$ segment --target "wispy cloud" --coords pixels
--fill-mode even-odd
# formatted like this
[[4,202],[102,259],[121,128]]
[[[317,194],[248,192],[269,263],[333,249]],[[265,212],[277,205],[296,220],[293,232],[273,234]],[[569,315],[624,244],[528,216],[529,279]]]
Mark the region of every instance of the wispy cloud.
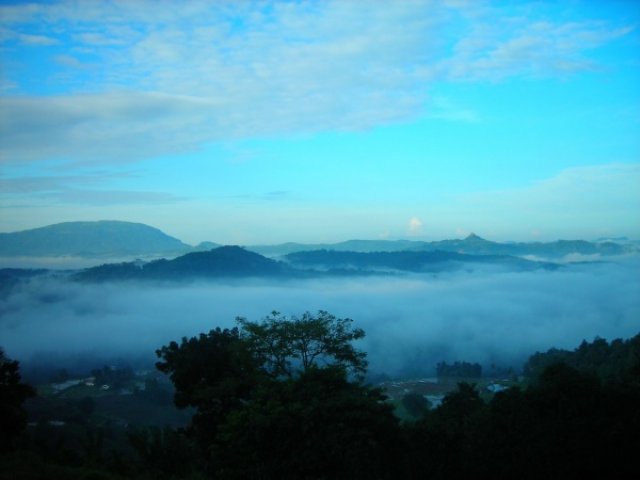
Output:
[[468,81],[473,80],[500,80],[511,76],[546,77],[554,75],[564,75],[582,70],[592,70],[598,67],[597,62],[587,56],[587,52],[632,31],[631,27],[614,28],[598,22],[582,22],[556,23],[544,21],[532,22],[527,18],[510,18],[502,19],[497,16],[491,18],[493,25],[475,25],[471,33],[458,41],[454,48],[454,56],[442,62],[443,74],[449,78]]
[[66,203],[90,205],[118,205],[122,204],[133,205],[139,204],[142,205],[165,204],[178,202],[186,200],[186,197],[177,196],[167,192],[119,190],[98,190],[76,189],[68,189],[44,194],[39,197],[54,200],[58,203],[62,204]]
[[23,207],[41,207],[44,200],[45,204],[73,204],[77,203],[96,206],[103,205],[118,205],[122,204],[141,205],[174,203],[186,200],[185,197],[166,192],[118,189],[109,189],[104,187],[115,180],[132,176],[130,173],[110,173],[98,172],[93,174],[58,176],[48,176],[4,178],[0,178],[0,190],[3,194],[0,199],[4,204],[8,201],[17,202]]
[[[454,210],[462,205],[466,206],[468,227],[480,232],[495,228],[494,235],[504,235],[504,231],[520,231],[523,238],[528,238],[532,229],[548,239],[549,232],[574,238],[580,236],[593,237],[609,235],[622,231],[640,231],[640,219],[637,214],[640,210],[640,165],[623,163],[572,168],[564,170],[557,175],[520,188],[471,193],[459,196],[449,207]],[[513,211],[520,212],[520,217],[513,217]]]
[[[3,6],[0,11],[4,31],[3,40],[12,59],[5,81],[19,96],[0,99],[2,161],[31,161],[52,158],[71,158],[85,162],[125,162],[163,154],[196,150],[206,142],[259,136],[337,130],[360,130],[415,117],[434,107],[434,116],[457,121],[470,121],[475,112],[430,105],[427,94],[432,82],[447,80],[496,80],[520,75],[547,76],[594,68],[596,61],[587,54],[590,50],[628,33],[630,28],[595,22],[530,21],[526,16],[502,18],[500,9],[479,8],[476,3],[420,1],[372,3],[350,1],[257,3],[251,2],[88,2],[80,8],[73,2]],[[22,65],[15,41],[45,48],[55,43],[60,44],[54,58],[68,71],[56,78],[58,72]],[[18,73],[32,67],[32,77],[50,83],[60,79],[58,96],[42,97],[22,85]],[[79,67],[92,64],[91,83],[82,81],[88,73]],[[459,33],[453,39],[443,34],[448,28]]]
[[14,41],[20,44],[31,46],[48,46],[57,45],[61,43],[55,36],[22,33],[8,28],[4,28],[0,27],[0,42]]

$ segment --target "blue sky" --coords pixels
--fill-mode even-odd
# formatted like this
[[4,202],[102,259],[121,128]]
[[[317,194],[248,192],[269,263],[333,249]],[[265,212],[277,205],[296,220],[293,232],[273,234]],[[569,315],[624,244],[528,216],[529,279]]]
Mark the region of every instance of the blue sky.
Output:
[[15,231],[64,221],[114,219],[148,223],[191,244],[206,240],[227,243],[329,242],[357,238],[443,239],[475,233],[496,240],[544,240],[614,236],[640,237],[640,3],[633,1],[371,1],[191,2],[124,1],[0,2],[0,231]]

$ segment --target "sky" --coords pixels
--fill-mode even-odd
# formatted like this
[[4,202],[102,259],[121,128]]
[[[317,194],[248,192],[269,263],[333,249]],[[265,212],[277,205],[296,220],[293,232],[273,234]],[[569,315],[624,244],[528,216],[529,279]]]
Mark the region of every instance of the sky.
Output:
[[553,240],[561,238],[640,237],[640,2],[632,0],[543,1],[419,0],[395,1],[93,1],[0,2],[0,232],[12,232],[61,222],[110,219],[147,223],[188,243],[267,244],[285,242],[333,242],[356,238],[433,240],[462,237],[472,232],[493,240]]

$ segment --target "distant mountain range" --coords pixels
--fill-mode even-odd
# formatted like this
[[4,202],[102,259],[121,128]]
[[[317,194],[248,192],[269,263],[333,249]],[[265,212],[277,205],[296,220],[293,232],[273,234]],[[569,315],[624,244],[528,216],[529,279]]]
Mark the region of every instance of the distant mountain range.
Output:
[[510,256],[482,255],[478,256],[449,252],[351,252],[341,252],[321,250],[291,253],[285,257],[285,262],[275,260],[236,246],[224,246],[205,252],[194,252],[169,260],[162,259],[146,263],[134,262],[107,264],[82,270],[73,276],[76,280],[93,282],[135,280],[164,280],[177,281],[197,279],[258,277],[263,278],[306,278],[322,276],[329,276],[391,274],[404,272],[425,273],[434,273],[488,265],[514,271],[559,268],[556,264],[532,261]]
[[[344,276],[394,275],[406,273],[433,274],[463,270],[472,271],[489,268],[512,272],[561,269],[561,264],[533,260],[510,255],[479,255],[439,250],[431,251],[409,250],[390,252],[363,252],[328,250],[315,250],[289,253],[278,260],[264,256],[245,248],[236,246],[224,246],[205,251],[191,252],[172,259],[162,259],[145,262],[141,260],[117,263],[109,263],[76,271],[61,271],[53,275],[82,282],[97,282],[146,281],[153,280],[177,282],[201,279],[264,278],[293,279]],[[14,286],[35,276],[52,275],[48,270],[7,269],[0,269],[0,281],[9,291]],[[457,242],[462,245],[494,243],[472,237]],[[7,293],[0,289],[0,296]],[[457,241],[448,241],[451,245]]]
[[[164,233],[158,229],[143,224],[117,221],[98,221],[94,222],[67,222],[34,229],[11,233],[0,233],[0,257],[54,257],[58,256],[100,258],[175,257],[189,252],[208,251],[221,245],[211,242],[204,242],[194,247]],[[312,244],[286,243],[278,245],[267,245],[247,246],[247,250],[269,257],[282,257],[296,252],[321,250],[364,253],[375,252],[451,252],[470,255],[502,255],[559,259],[571,254],[612,256],[638,252],[640,247],[634,242],[617,243],[610,241],[590,242],[582,240],[560,240],[546,243],[538,242],[503,243],[490,241],[472,234],[465,238],[430,242],[402,240],[391,241],[379,240],[352,240],[331,244]]]
[[126,256],[183,253],[193,248],[173,237],[167,235],[158,229],[143,224],[117,221],[96,221],[94,222],[68,222],[12,233],[0,233],[0,257],[38,257],[61,256],[96,257],[119,257]]
[[555,269],[560,266],[554,263],[532,261],[517,257],[505,255],[471,255],[453,252],[441,251],[360,252],[349,252],[326,250],[315,250],[311,251],[290,253],[284,257],[290,265],[299,268],[306,268],[330,270],[377,272],[402,271],[419,273],[449,271],[476,266],[487,265],[520,271],[539,269]]
[[429,242],[401,240],[394,241],[376,240],[353,240],[332,244],[316,244],[308,245],[293,243],[286,243],[279,245],[246,247],[251,250],[269,256],[282,256],[297,252],[319,250],[363,252],[396,252],[405,251],[428,252],[452,252],[473,255],[494,255],[529,256],[556,259],[572,254],[613,256],[637,252],[639,247],[631,244],[623,245],[608,241],[602,242],[590,242],[582,240],[560,240],[552,242],[517,242],[503,243],[495,242],[484,239],[474,234],[470,234],[467,238]]

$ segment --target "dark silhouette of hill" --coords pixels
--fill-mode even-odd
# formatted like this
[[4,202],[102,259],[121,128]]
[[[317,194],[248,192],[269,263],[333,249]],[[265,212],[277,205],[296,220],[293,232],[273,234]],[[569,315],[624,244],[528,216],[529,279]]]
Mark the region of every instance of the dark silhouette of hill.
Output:
[[426,242],[417,242],[406,240],[396,240],[392,241],[380,240],[347,240],[347,241],[331,244],[306,244],[290,242],[274,245],[265,245],[247,246],[247,249],[263,255],[272,256],[280,256],[302,251],[325,250],[329,250],[353,252],[361,252],[365,253],[383,251],[399,251],[410,250],[417,246]]
[[620,255],[629,252],[628,248],[612,242],[590,242],[583,240],[559,240],[551,242],[524,242],[502,243],[487,240],[472,233],[464,239],[458,240],[446,240],[417,245],[411,250],[432,251],[438,250],[449,251],[478,255],[506,255],[523,256],[530,255],[556,258],[572,254],[589,255]]
[[153,261],[148,263],[134,262],[115,264],[107,264],[83,270],[75,275],[76,279],[87,281],[111,281],[141,279],[183,280],[199,278],[258,277],[272,277],[284,275],[288,270],[284,264],[249,251],[237,246],[224,246],[205,252],[193,252],[170,260],[164,259]]
[[273,256],[278,256],[305,251],[324,250],[366,253],[381,252],[416,251],[427,252],[452,252],[473,255],[500,255],[523,256],[537,256],[549,258],[560,258],[570,254],[611,256],[637,252],[637,247],[632,244],[621,245],[610,241],[600,242],[590,242],[582,240],[560,240],[552,242],[514,242],[506,243],[490,241],[472,233],[464,239],[452,239],[430,242],[402,240],[389,241],[383,240],[353,240],[332,244],[309,244],[289,243],[267,246],[249,246],[248,249],[264,255]]
[[414,272],[433,272],[459,269],[471,264],[499,266],[515,270],[530,270],[540,268],[554,269],[558,267],[556,264],[530,261],[512,256],[502,255],[469,255],[460,253],[443,251],[420,251],[374,252],[369,253],[357,252],[348,252],[325,250],[318,250],[314,251],[298,252],[286,255],[285,259],[293,266],[300,268],[349,269],[359,271],[382,270],[396,270]]
[[39,228],[11,233],[0,233],[0,256],[10,257],[17,256],[31,256],[35,257],[52,256],[78,256],[91,257],[95,256],[110,257],[134,255],[169,254],[188,251],[191,247],[157,229],[144,224],[118,221],[94,221],[90,222],[66,222]]
[[322,250],[292,253],[285,257],[287,263],[276,261],[237,246],[224,246],[205,252],[192,252],[171,260],[161,259],[146,263],[140,261],[134,262],[107,264],[86,269],[74,275],[77,280],[91,281],[150,280],[154,279],[179,281],[200,278],[267,277],[289,277],[304,278],[324,276],[367,275],[398,272],[436,272],[457,270],[475,265],[495,266],[517,271],[545,268],[550,269],[557,268],[556,264],[531,261],[511,256],[469,255],[452,252],[413,252],[409,251],[365,253],[357,252],[341,252]]

